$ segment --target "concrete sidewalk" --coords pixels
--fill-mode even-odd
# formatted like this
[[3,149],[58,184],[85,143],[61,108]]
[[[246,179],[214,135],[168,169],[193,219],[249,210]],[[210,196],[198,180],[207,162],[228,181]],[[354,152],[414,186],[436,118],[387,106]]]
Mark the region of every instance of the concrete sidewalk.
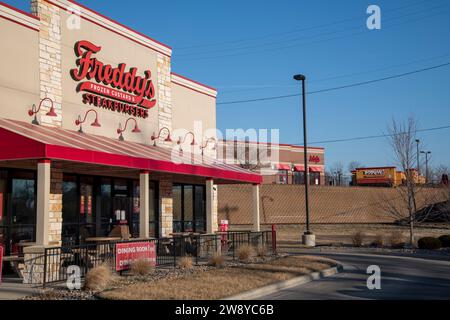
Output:
[[14,300],[22,298],[26,296],[31,295],[39,291],[39,287],[23,284],[21,279],[14,277],[9,276],[5,276],[0,284],[0,300]]

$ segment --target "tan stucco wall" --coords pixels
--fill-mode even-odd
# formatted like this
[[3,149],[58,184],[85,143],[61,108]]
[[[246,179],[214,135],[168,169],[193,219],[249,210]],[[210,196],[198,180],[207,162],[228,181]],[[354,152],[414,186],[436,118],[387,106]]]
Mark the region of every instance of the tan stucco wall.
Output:
[[[183,130],[186,132],[189,131],[194,131],[194,125],[196,121],[201,122],[203,139],[204,138],[213,136],[213,130],[210,129],[216,129],[216,102],[214,98],[207,95],[182,86],[176,83],[172,83],[172,97],[173,109],[172,113],[173,129],[182,134]],[[209,131],[206,134],[205,131]]]
[[38,31],[32,30],[13,22],[0,18],[0,50],[1,54],[0,65],[0,117],[25,121],[31,121],[32,118],[28,116],[27,112],[31,107],[33,103],[38,105],[39,99],[39,70],[38,47]]
[[[86,111],[93,108],[99,113],[100,128],[89,126],[95,117],[91,113],[82,129],[87,133],[97,134],[114,138],[118,138],[116,131],[120,123],[124,124],[130,116],[116,111],[106,110],[90,105],[82,104],[82,92],[77,93],[76,88],[79,83],[70,77],[70,70],[76,68],[76,56],[74,52],[74,46],[77,41],[87,40],[98,46],[102,47],[101,51],[93,55],[106,64],[110,64],[114,69],[120,63],[127,63],[126,71],[133,66],[138,69],[137,75],[143,76],[145,70],[150,70],[152,74],[152,81],[158,98],[157,63],[157,52],[143,46],[87,21],[82,18],[80,30],[69,30],[66,25],[62,23],[62,60],[63,110],[63,127],[72,130],[76,130],[75,121],[79,114],[83,116]],[[158,127],[158,102],[155,107],[149,110],[149,117],[145,119],[134,117],[138,122],[142,133],[130,133],[134,126],[134,122],[130,120],[127,130],[124,134],[125,140],[149,143],[150,137]],[[68,13],[62,12],[62,22],[68,18]]]

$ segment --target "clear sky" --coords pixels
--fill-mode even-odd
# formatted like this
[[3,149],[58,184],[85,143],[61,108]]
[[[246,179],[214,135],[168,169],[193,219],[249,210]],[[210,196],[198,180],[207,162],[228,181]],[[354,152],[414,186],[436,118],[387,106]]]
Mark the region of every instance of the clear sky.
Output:
[[[173,47],[172,71],[218,88],[217,128],[280,128],[280,142],[302,144],[300,102],[299,97],[248,103],[221,105],[222,102],[293,94],[299,92],[299,86],[291,79],[294,73],[306,74],[308,91],[320,90],[395,75],[450,62],[450,0],[365,1],[361,0],[331,1],[200,0],[192,1],[177,0],[167,1],[105,1],[81,0],[80,3]],[[326,147],[326,165],[340,161],[346,166],[352,159],[371,166],[393,165],[393,157],[386,138],[330,143],[313,143],[328,140],[385,134],[387,124],[393,117],[399,120],[415,115],[421,129],[450,125],[450,65],[400,78],[334,91],[307,95],[309,141],[316,146]],[[450,129],[418,133],[419,137],[432,153],[431,163],[450,166]],[[371,3],[381,7],[381,30],[368,30],[366,26],[367,8]],[[10,4],[29,11],[29,0],[6,0]]]

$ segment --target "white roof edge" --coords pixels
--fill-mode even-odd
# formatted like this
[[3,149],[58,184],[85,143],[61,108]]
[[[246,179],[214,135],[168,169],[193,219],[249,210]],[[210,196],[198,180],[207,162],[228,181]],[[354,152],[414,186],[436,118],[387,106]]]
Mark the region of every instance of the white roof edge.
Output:
[[172,73],[171,76],[172,82],[189,88],[202,93],[206,94],[215,98],[217,97],[217,90],[201,84],[193,80],[188,79],[179,75]]
[[102,26],[112,30],[137,42],[152,49],[168,56],[172,56],[172,50],[164,45],[141,34],[136,31],[127,28],[115,22],[108,18],[102,16],[92,11],[81,6],[76,3],[71,2],[67,0],[50,0],[49,3],[54,4],[61,7],[70,12],[79,12],[81,16],[101,25]]
[[0,14],[8,19],[15,21],[23,25],[27,26],[36,30],[39,30],[40,26],[40,21],[25,14],[15,10],[11,9],[11,8],[0,3]]

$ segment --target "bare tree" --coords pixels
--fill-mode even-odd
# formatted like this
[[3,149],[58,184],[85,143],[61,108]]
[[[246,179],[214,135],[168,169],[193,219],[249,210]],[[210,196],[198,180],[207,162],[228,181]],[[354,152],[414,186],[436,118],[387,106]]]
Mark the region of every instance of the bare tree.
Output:
[[410,231],[410,245],[414,246],[414,230],[415,212],[417,211],[416,198],[416,181],[412,169],[417,155],[415,145],[417,126],[417,121],[411,117],[404,123],[399,123],[393,119],[391,123],[388,127],[389,141],[395,156],[398,165],[405,175],[405,179],[404,188],[398,188],[401,197],[406,204],[408,215]]
[[339,186],[342,184],[344,171],[344,167],[342,163],[343,162],[336,162],[330,167],[329,171],[329,175],[330,174],[334,181],[334,185],[338,185]]
[[443,175],[447,175],[448,176],[450,172],[450,170],[447,166],[443,165],[439,165],[439,166],[429,168],[429,175],[433,184],[440,184],[442,181]]
[[351,161],[348,165],[348,170],[349,172],[353,171],[358,168],[362,168],[364,166],[361,162],[357,161],[353,160],[355,161]]

